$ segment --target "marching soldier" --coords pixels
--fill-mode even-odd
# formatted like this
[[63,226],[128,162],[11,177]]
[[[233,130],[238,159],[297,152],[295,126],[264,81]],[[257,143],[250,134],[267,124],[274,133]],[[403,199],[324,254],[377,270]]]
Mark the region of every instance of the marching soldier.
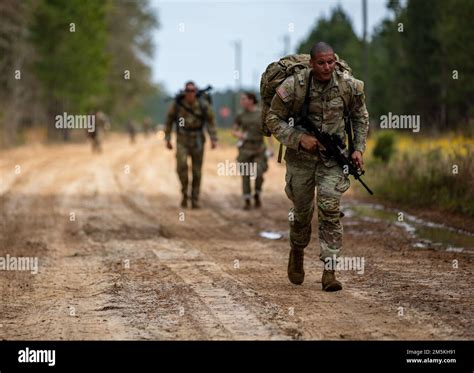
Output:
[[[264,180],[263,175],[268,168],[267,156],[272,156],[273,143],[271,136],[269,139],[270,148],[267,155],[263,134],[261,130],[261,110],[257,108],[257,100],[255,94],[249,92],[245,92],[241,95],[240,104],[243,110],[236,118],[233,126],[232,133],[235,137],[239,139],[238,146],[239,153],[237,160],[239,163],[256,164],[256,170],[254,192],[254,200],[256,209],[261,207],[261,197],[262,185]],[[244,205],[244,209],[247,210],[251,208],[252,189],[251,188],[251,175],[243,175],[242,180]],[[250,170],[250,167],[245,168]]]
[[166,147],[171,150],[173,147],[171,143],[171,134],[173,123],[176,123],[177,140],[176,142],[177,150],[176,154],[177,164],[177,171],[181,184],[182,200],[181,207],[186,208],[188,205],[188,189],[189,185],[188,164],[188,158],[191,158],[192,164],[191,205],[193,209],[200,208],[199,199],[201,179],[201,173],[204,151],[205,138],[204,131],[205,126],[210,137],[212,150],[216,147],[217,143],[216,125],[213,111],[209,103],[200,95],[194,82],[190,81],[185,84],[184,94],[178,96],[168,110],[165,132]]

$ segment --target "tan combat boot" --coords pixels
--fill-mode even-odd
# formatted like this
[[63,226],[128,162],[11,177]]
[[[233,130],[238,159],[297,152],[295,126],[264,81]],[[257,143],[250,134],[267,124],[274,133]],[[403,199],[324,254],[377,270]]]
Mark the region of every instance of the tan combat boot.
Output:
[[288,266],[288,277],[291,283],[298,285],[300,285],[303,283],[305,274],[304,269],[304,250],[299,250],[291,249],[290,252]]
[[335,271],[333,270],[328,270],[324,269],[322,277],[322,289],[327,292],[338,291],[342,289],[342,285],[337,279],[336,281]]

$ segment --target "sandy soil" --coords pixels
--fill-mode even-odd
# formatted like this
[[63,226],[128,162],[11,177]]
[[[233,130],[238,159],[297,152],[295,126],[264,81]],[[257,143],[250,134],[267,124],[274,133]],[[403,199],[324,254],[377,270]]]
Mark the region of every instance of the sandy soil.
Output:
[[[306,279],[303,286],[290,285],[286,273],[288,244],[286,239],[274,241],[258,237],[261,230],[286,231],[289,202],[284,193],[284,167],[272,161],[266,178],[263,210],[241,210],[240,177],[217,176],[217,163],[235,159],[235,148],[223,147],[206,153],[202,190],[202,210],[182,210],[179,206],[179,189],[174,157],[157,138],[141,139],[132,147],[125,137],[108,137],[101,155],[91,154],[89,144],[22,147],[0,153],[0,256],[38,257],[39,274],[23,271],[0,271],[0,339],[42,339],[65,340],[209,339],[473,339],[473,260],[469,254],[412,249],[412,239],[402,228],[390,223],[371,222],[345,217],[344,255],[365,257],[365,274],[344,270],[339,276],[345,288],[339,293],[326,293],[321,290],[322,263],[317,257],[316,217],[312,242],[306,254]],[[452,268],[455,259],[459,268]]]

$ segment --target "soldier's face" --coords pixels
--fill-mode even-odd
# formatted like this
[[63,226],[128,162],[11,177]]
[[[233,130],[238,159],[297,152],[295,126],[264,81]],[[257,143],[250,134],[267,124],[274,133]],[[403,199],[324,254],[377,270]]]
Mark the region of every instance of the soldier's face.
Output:
[[240,98],[240,103],[241,107],[245,110],[249,110],[252,106],[253,105],[253,101],[244,94],[242,94]]
[[194,101],[196,97],[196,92],[197,90],[195,86],[193,85],[187,85],[184,92],[186,101],[190,102],[194,102]]
[[319,53],[314,56],[310,61],[311,66],[314,72],[315,78],[320,81],[329,81],[335,68],[336,64],[336,60],[335,56],[333,52],[327,53]]

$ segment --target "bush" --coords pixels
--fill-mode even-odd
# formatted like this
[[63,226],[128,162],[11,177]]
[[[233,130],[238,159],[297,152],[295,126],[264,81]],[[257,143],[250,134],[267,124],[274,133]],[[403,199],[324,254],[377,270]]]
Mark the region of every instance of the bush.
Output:
[[447,153],[439,148],[422,151],[413,148],[401,152],[388,163],[373,163],[367,176],[368,184],[372,186],[377,197],[383,199],[415,206],[434,208],[474,216],[474,147],[466,146],[453,153]]
[[373,152],[373,156],[381,160],[385,163],[388,163],[394,154],[395,152],[395,135],[390,132],[383,132],[377,137],[375,146]]

